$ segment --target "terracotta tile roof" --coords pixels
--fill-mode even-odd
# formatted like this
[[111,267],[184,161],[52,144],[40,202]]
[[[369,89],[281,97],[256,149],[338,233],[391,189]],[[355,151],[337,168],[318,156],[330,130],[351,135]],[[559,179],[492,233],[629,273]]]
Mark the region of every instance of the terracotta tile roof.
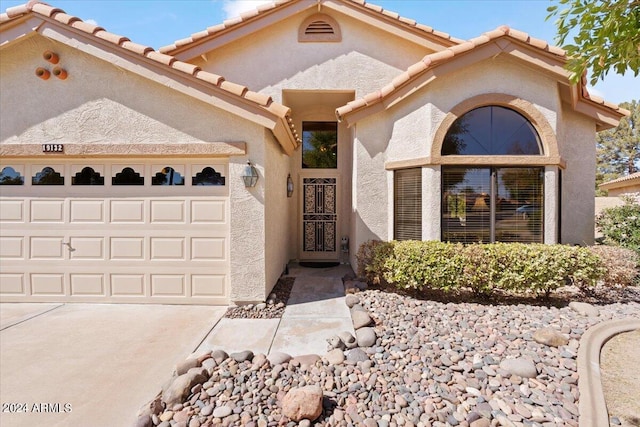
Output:
[[[631,184],[631,182],[636,181],[640,182],[640,171],[632,174],[613,180],[600,184],[599,186],[604,188],[607,187],[611,187],[615,188],[624,186],[624,184]],[[616,185],[621,184],[623,185]]]
[[151,47],[138,44],[131,41],[126,37],[111,33],[100,27],[83,21],[77,17],[66,14],[63,10],[38,1],[32,0],[25,4],[9,8],[0,15],[0,27],[5,24],[18,19],[31,13],[55,20],[55,21],[106,41],[121,48],[152,60],[162,65],[192,76],[227,93],[244,99],[259,106],[284,120],[287,124],[297,144],[302,143],[290,117],[290,111],[288,107],[273,101],[272,97],[259,93],[250,91],[247,87],[227,81],[221,76],[205,71],[194,65],[177,60],[175,57],[156,51]]
[[[296,2],[301,0],[276,0],[272,2],[260,5],[256,9],[244,13],[237,17],[226,20],[221,24],[212,26],[202,31],[197,32],[186,38],[175,41],[173,44],[161,47],[159,50],[166,53],[171,52],[177,49],[186,47],[203,39],[215,37],[219,33],[232,28],[276,9],[290,3]],[[418,23],[414,20],[400,16],[398,13],[384,9],[381,7],[363,0],[342,0],[348,3],[361,7],[395,21],[397,24],[418,30],[426,35],[432,35],[456,44],[464,42],[464,40],[456,38],[444,32],[438,31],[431,27],[424,25]]]
[[[336,110],[336,114],[340,120],[346,115],[381,102],[414,78],[430,69],[455,57],[506,36],[545,52],[562,61],[566,60],[566,52],[559,47],[551,45],[543,40],[535,38],[524,32],[505,26],[501,26],[493,30],[461,43],[438,52],[427,55],[419,62],[411,66],[404,72],[395,78],[390,83],[379,90],[368,94],[359,99],[350,102]],[[603,106],[624,115],[629,115],[628,111],[616,105],[605,101],[601,98],[590,96],[586,87],[586,76],[584,76],[581,83],[581,96],[586,100]]]

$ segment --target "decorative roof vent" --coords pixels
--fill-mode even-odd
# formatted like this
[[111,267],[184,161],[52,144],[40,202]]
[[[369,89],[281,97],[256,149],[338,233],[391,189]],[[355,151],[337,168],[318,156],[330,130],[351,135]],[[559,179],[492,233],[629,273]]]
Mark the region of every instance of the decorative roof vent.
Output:
[[336,20],[325,14],[317,13],[307,18],[299,28],[298,38],[299,42],[341,42],[341,33],[340,28]]

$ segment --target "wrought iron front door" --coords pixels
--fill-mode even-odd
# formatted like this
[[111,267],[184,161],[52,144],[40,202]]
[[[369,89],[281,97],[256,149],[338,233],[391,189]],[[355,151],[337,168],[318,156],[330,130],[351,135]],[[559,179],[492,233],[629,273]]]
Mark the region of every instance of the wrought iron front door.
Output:
[[337,229],[337,178],[303,178],[303,185],[302,252],[303,258],[312,259],[336,259],[338,254]]

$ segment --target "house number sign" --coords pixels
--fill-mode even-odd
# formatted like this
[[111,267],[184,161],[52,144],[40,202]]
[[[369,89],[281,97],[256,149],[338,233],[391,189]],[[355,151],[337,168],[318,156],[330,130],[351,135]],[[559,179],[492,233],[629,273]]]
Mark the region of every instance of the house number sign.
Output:
[[45,153],[60,153],[64,152],[64,144],[42,144],[42,151]]

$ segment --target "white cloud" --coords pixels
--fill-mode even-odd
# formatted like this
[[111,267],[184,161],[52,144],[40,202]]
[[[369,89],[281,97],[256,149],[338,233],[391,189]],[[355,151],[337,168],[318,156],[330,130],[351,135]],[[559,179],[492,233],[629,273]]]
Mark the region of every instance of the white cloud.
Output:
[[96,20],[92,19],[88,19],[86,20],[83,21],[89,24],[98,26],[96,25],[98,25],[98,24]]
[[223,9],[226,14],[226,19],[233,18],[238,16],[242,13],[248,11],[256,9],[259,6],[263,4],[272,3],[272,0],[224,0]]

